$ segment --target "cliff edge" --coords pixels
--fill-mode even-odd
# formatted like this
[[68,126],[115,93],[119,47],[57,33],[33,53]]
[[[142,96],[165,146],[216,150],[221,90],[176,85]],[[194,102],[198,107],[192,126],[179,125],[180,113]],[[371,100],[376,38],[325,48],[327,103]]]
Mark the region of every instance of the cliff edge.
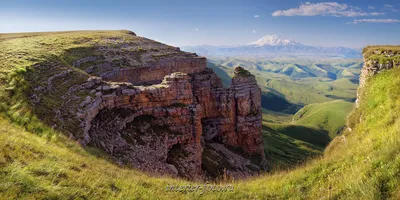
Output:
[[[255,77],[243,68],[237,68],[230,88],[223,88],[221,81],[211,69],[206,68],[206,59],[195,54],[181,51],[177,48],[138,36],[131,31],[83,31],[79,32],[60,32],[52,34],[33,33],[21,38],[17,37],[1,38],[6,47],[20,52],[28,66],[24,69],[11,74],[4,80],[6,87],[6,95],[2,97],[5,103],[2,108],[13,118],[13,113],[28,109],[29,120],[39,120],[79,141],[83,145],[95,146],[104,150],[118,163],[131,166],[155,174],[166,174],[193,179],[215,179],[225,175],[236,178],[242,178],[257,174],[266,169],[265,157],[261,132],[261,91],[256,82]],[[15,67],[11,61],[6,64],[9,69]],[[27,47],[34,46],[28,53],[21,43]]]
[[359,81],[359,86],[357,94],[356,106],[359,107],[359,103],[361,99],[362,93],[367,81],[367,79],[379,73],[384,70],[400,67],[400,48],[397,46],[369,46],[363,49],[364,66],[362,68]]

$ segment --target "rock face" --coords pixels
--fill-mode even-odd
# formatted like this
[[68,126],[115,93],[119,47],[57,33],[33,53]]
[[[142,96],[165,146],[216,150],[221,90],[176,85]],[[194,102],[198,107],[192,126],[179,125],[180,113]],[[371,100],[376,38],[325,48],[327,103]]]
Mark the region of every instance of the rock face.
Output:
[[87,107],[84,126],[86,134],[82,142],[102,148],[120,163],[132,165],[137,168],[163,174],[181,175],[193,179],[200,178],[202,174],[201,165],[202,146],[200,142],[201,136],[201,109],[199,105],[193,103],[193,97],[192,88],[189,82],[190,76],[180,72],[165,76],[161,84],[146,87],[127,85],[120,85],[102,86],[100,91],[107,94],[98,95]]
[[221,81],[213,71],[206,67],[207,60],[192,53],[182,52],[178,48],[166,45],[129,33],[117,33],[95,32],[84,37],[80,34],[67,37],[74,45],[65,47],[59,61],[55,59],[35,66],[34,74],[28,77],[33,88],[30,97],[32,103],[38,105],[37,115],[41,116],[41,120],[78,140],[84,145],[90,145],[103,149],[118,163],[140,169],[153,174],[165,174],[192,179],[213,179],[225,176],[241,178],[257,174],[264,170],[266,165],[261,130],[261,92],[253,75],[242,68],[237,68],[230,88],[224,88]]
[[[400,67],[400,62],[395,60],[396,59],[390,59],[395,56],[400,56],[400,54],[398,51],[396,54],[392,51],[391,50],[385,51],[379,50],[379,46],[376,47],[368,47],[371,48],[377,49],[372,52],[372,56],[371,56],[366,57],[365,53],[364,56],[364,65],[361,71],[359,84],[359,88],[357,94],[356,106],[358,107],[359,105],[360,100],[362,91],[369,77],[373,76],[384,70],[390,69],[396,67]],[[379,58],[384,58],[384,61],[379,62]],[[371,51],[373,50],[368,50]]]
[[[169,64],[155,65],[156,69],[163,68],[162,70],[140,69],[138,74],[131,76],[132,72],[116,73],[115,81],[111,76],[107,75],[105,79],[115,82],[104,81],[100,78],[94,77],[89,78],[88,83],[96,94],[95,98],[86,98],[81,104],[85,111],[78,116],[82,119],[81,127],[85,131],[80,140],[83,144],[88,144],[102,148],[120,163],[130,165],[140,169],[154,173],[167,174],[193,179],[216,178],[223,175],[224,171],[232,177],[241,178],[260,173],[266,167],[261,128],[261,92],[253,75],[241,68],[237,69],[233,78],[231,88],[223,88],[221,81],[211,69],[206,68],[206,62],[205,58],[194,57],[193,61],[175,61]],[[152,85],[152,83],[159,82],[157,78],[164,75],[161,83]]]

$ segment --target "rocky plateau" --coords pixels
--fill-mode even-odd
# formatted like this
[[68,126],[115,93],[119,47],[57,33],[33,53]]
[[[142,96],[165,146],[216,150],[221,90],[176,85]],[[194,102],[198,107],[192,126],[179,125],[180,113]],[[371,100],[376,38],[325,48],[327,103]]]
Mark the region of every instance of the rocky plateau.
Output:
[[119,37],[109,37],[100,32],[96,36],[71,38],[80,46],[65,48],[61,58],[37,64],[34,68],[35,75],[25,77],[33,85],[29,95],[30,103],[34,105],[42,105],[40,110],[34,110],[43,121],[77,140],[83,145],[93,146],[102,149],[117,163],[139,169],[155,175],[167,175],[195,180],[212,180],[227,176],[237,179],[259,174],[267,169],[261,132],[261,93],[254,76],[241,67],[236,68],[230,89],[224,88],[221,81],[213,71],[206,67],[206,58],[181,51],[177,48],[166,45],[138,36],[132,32],[125,32]]

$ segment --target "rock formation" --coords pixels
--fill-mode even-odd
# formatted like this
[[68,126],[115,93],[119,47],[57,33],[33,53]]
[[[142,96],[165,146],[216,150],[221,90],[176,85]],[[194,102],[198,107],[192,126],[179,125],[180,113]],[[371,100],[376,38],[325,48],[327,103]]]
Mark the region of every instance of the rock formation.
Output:
[[[364,55],[364,65],[361,70],[359,85],[359,88],[357,94],[356,106],[358,107],[359,105],[361,94],[364,87],[369,77],[370,77],[384,70],[390,69],[396,67],[400,67],[400,61],[396,61],[395,59],[390,59],[396,56],[400,56],[400,52],[394,52],[390,50],[380,50],[380,49],[379,45],[375,47],[367,47],[364,51],[369,52],[367,53],[373,54],[367,56],[365,52]],[[381,61],[377,58],[384,58],[384,60],[381,59]]]
[[[53,71],[50,78],[34,88],[35,95],[31,95],[32,102],[39,104],[50,97],[59,97],[53,93],[64,91],[58,100],[60,107],[50,107],[54,104],[43,104],[43,107],[54,112],[54,118],[46,118],[53,126],[65,132],[85,145],[89,145],[101,148],[111,156],[118,163],[131,166],[155,174],[166,174],[193,179],[209,179],[221,177],[225,171],[228,176],[240,178],[260,173],[266,167],[261,128],[261,91],[256,82],[255,77],[243,68],[237,68],[230,88],[223,88],[221,81],[213,71],[206,67],[206,59],[195,54],[183,52],[176,48],[130,34],[120,37],[107,37],[102,35],[95,43],[85,38],[86,46],[66,50],[64,61],[72,58],[71,67],[64,67],[65,63],[37,65],[38,73],[48,71],[50,65]],[[86,76],[81,83],[77,80]]]

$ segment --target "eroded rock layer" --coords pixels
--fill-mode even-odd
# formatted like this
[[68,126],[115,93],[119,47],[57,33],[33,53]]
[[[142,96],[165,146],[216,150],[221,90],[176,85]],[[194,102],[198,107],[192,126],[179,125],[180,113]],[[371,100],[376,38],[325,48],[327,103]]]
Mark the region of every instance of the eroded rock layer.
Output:
[[[132,165],[137,168],[153,172],[164,173],[195,179],[201,179],[206,176],[221,176],[224,171],[233,177],[244,177],[258,173],[265,168],[264,158],[263,143],[261,135],[261,91],[252,75],[242,76],[237,74],[233,79],[231,88],[223,88],[221,81],[212,70],[204,67],[199,74],[189,70],[189,74],[178,72],[165,76],[160,84],[145,86],[136,86],[132,83],[104,82],[99,78],[93,77],[88,80],[90,86],[96,89],[96,98],[88,98],[82,104],[86,112],[79,114],[83,120],[81,125],[85,132],[81,139],[82,143],[96,146],[105,150],[120,163]],[[214,168],[214,172],[203,173],[205,168],[208,172]],[[206,148],[207,155],[203,155],[203,148]],[[230,162],[226,160],[237,160],[237,162]],[[202,165],[202,161],[206,162],[207,166]],[[149,71],[146,73],[161,73]],[[146,82],[153,81],[147,78]],[[251,162],[250,157],[255,159]]]
[[95,32],[85,36],[79,35],[67,38],[74,45],[65,47],[60,55],[35,66],[32,74],[26,77],[32,86],[29,97],[32,104],[40,104],[35,111],[42,121],[78,140],[84,145],[91,145],[102,149],[110,155],[116,162],[146,171],[152,174],[165,174],[193,179],[212,179],[227,176],[241,178],[260,173],[266,166],[261,133],[261,91],[257,84],[254,76],[242,68],[237,68],[230,88],[224,88],[221,81],[211,69],[206,68],[207,60],[194,54],[183,52],[178,48],[169,46],[130,33],[118,32],[112,36],[105,32]]

